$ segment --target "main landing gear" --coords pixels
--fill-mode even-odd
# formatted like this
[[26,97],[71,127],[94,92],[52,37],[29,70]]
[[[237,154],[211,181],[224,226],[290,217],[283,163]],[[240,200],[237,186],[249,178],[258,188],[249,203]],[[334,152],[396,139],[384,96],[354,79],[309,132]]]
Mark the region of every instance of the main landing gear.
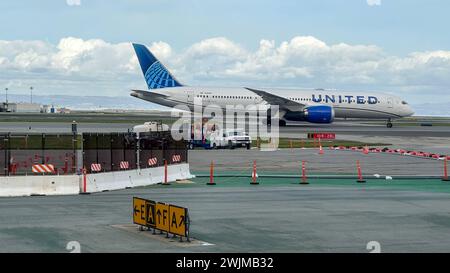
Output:
[[386,123],[387,128],[392,128],[393,127],[393,123],[392,123],[391,119],[388,119],[387,124]]

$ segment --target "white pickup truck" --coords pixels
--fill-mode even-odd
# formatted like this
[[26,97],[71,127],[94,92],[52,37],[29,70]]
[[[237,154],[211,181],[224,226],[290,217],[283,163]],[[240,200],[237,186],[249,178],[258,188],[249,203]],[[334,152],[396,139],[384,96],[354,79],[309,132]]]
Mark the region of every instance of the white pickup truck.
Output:
[[219,130],[211,133],[209,137],[210,144],[211,148],[224,148],[226,147],[230,149],[234,149],[236,147],[245,147],[250,150],[251,146],[251,138],[247,133],[242,130]]

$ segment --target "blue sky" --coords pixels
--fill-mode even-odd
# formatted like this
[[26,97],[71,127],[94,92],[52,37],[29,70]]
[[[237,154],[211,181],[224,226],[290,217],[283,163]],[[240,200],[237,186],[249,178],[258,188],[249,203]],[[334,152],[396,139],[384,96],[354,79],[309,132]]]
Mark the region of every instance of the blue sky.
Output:
[[298,35],[312,35],[328,43],[375,44],[392,54],[403,55],[413,51],[450,49],[450,35],[446,35],[450,21],[448,14],[450,2],[433,0],[422,1],[406,0],[383,0],[379,6],[369,6],[365,0],[321,0],[307,1],[289,0],[279,1],[257,0],[230,0],[224,1],[190,0],[81,0],[81,6],[68,6],[65,0],[5,0],[0,2],[0,8],[3,12],[0,18],[0,38],[6,40],[29,39],[46,40],[56,43],[62,37],[72,36],[86,39],[99,38],[112,42],[139,41],[143,42],[166,41],[176,49],[180,49],[200,40],[212,37],[223,36],[238,42],[250,48],[255,47],[260,39],[286,40]]
[[150,46],[156,55],[161,58],[180,80],[187,84],[230,85],[319,87],[358,90],[378,90],[403,96],[413,103],[450,101],[450,38],[448,34],[450,1],[376,0],[317,0],[313,1],[231,0],[176,0],[40,0],[2,0],[0,6],[0,85],[25,93],[28,85],[34,85],[45,94],[65,94],[126,96],[131,88],[145,87],[129,42],[136,41]]

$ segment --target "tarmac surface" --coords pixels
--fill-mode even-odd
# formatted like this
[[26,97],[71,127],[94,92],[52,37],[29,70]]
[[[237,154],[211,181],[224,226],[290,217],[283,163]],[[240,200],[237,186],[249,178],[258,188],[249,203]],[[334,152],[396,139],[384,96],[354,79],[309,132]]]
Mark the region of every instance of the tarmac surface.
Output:
[[[443,161],[388,154],[363,154],[359,152],[330,150],[325,148],[324,155],[318,155],[318,149],[283,149],[266,153],[257,149],[215,150],[194,150],[189,152],[190,171],[198,176],[189,183],[175,183],[170,186],[157,185],[88,195],[0,198],[0,252],[70,252],[65,248],[70,241],[79,241],[82,252],[356,252],[367,253],[367,242],[379,241],[382,252],[450,252],[450,182],[444,182],[437,178],[416,179],[417,176],[438,177],[442,175]],[[298,125],[281,128],[281,137],[305,138],[307,132],[322,130],[336,132],[338,139],[390,143],[392,148],[403,148],[446,154],[450,153],[450,126],[421,127],[411,126],[389,128],[358,123],[337,123],[329,126]],[[151,235],[149,231],[139,232],[132,224],[132,196],[188,207],[191,218],[191,236],[197,239],[192,243],[176,243],[177,239],[167,239],[162,235]],[[71,132],[70,124],[56,123],[7,123],[0,123],[1,132]],[[131,125],[118,123],[113,124],[84,123],[79,125],[79,131],[103,132],[126,131]],[[310,185],[298,185],[301,160],[307,161],[307,175],[346,175],[352,177],[343,179],[309,179]],[[207,186],[210,161],[215,163],[216,186]],[[362,172],[368,183],[356,183],[356,159],[361,162]],[[249,185],[253,161],[257,160],[258,185]],[[386,180],[384,176],[391,176],[393,180]],[[398,179],[408,175],[409,179]]]
[[[339,135],[383,136],[424,137],[450,137],[450,126],[395,126],[392,128],[388,128],[384,125],[367,124],[359,121],[337,121],[331,124],[289,123],[287,127],[279,127],[280,137],[289,137],[298,138],[298,133],[305,134],[311,132],[334,132]],[[71,132],[71,123],[55,122],[0,122],[0,133],[5,132],[36,133],[44,132],[51,133]],[[132,128],[136,124],[130,123],[94,123],[84,122],[78,124],[78,132],[125,132]]]
[[[320,181],[310,180],[310,185],[297,185],[296,180],[260,179],[258,186],[250,186],[248,178],[237,178],[230,181],[216,180],[217,186],[205,186],[206,179],[194,179],[195,184],[176,184],[169,186],[154,186],[88,195],[51,197],[0,198],[0,252],[66,252],[67,242],[79,241],[82,252],[352,252],[367,253],[367,243],[374,240],[380,243],[382,252],[448,252],[450,248],[450,216],[450,185],[437,180],[416,182],[412,181],[402,181],[404,187],[395,187],[382,181],[362,184],[346,180]],[[188,207],[191,218],[191,236],[204,243],[173,243],[178,239],[165,239],[163,235],[150,235],[150,231],[138,232],[136,227],[126,230],[117,227],[130,226],[133,196],[141,197]]]
[[[255,149],[247,150],[243,149],[229,150],[194,150],[189,153],[189,159],[191,171],[195,174],[209,174],[210,162],[214,162],[215,175],[251,175],[254,160],[256,160],[258,175],[300,175],[300,168],[302,160],[306,161],[307,174],[324,174],[357,175],[356,162],[359,159],[363,174],[368,177],[372,177],[376,174],[383,176],[434,176],[443,175],[443,161],[432,159],[383,153],[370,153],[366,155],[361,152],[324,149],[324,154],[319,156],[319,149],[288,149],[266,152]],[[450,146],[445,149],[441,149],[442,154],[450,154]]]

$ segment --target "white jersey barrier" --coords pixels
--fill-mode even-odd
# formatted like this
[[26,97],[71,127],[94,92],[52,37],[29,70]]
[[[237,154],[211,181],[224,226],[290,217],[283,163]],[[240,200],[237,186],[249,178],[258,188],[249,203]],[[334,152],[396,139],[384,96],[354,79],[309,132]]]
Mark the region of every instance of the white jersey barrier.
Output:
[[0,177],[0,196],[3,197],[21,196],[42,195],[71,195],[79,193],[79,175],[44,175],[36,176],[32,176],[10,176]]
[[[91,193],[112,190],[116,190],[134,187],[145,186],[164,182],[164,166],[159,167],[148,168],[114,172],[108,172],[91,174],[87,174],[85,181],[82,174],[80,177],[80,192],[84,192]],[[189,179],[195,177],[190,173],[189,164],[187,163],[180,163],[182,164],[168,165],[168,182],[185,179]]]
[[[111,190],[116,190],[134,187],[145,186],[164,182],[164,166],[160,167],[148,168],[137,170],[125,170],[113,172],[106,172],[83,175],[54,175],[10,176],[0,177],[0,197],[26,196],[37,195],[72,195],[86,192],[90,193]],[[179,164],[168,165],[168,182],[179,180],[195,178],[191,175],[188,162]],[[83,184],[86,180],[86,186]]]

